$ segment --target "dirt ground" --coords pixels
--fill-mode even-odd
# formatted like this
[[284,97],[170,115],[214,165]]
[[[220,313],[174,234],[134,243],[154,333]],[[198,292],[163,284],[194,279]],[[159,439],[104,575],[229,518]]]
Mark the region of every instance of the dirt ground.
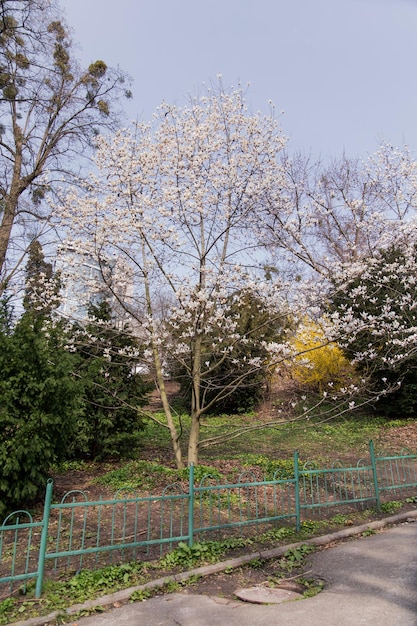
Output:
[[395,452],[396,454],[400,454],[402,450],[410,450],[415,452],[417,449],[417,421],[406,424],[403,426],[397,427],[383,428],[375,442],[376,445],[384,448],[385,450]]
[[[231,599],[235,598],[235,590],[242,588],[257,587],[261,586],[268,587],[277,587],[284,588],[301,593],[306,589],[305,585],[296,581],[307,579],[309,575],[308,571],[304,572],[302,566],[291,572],[284,572],[280,566],[279,559],[273,559],[266,561],[254,561],[253,565],[232,570],[205,577],[193,583],[185,585],[176,591],[191,594],[203,594]],[[325,581],[314,581],[318,583]],[[313,580],[310,578],[311,585]]]

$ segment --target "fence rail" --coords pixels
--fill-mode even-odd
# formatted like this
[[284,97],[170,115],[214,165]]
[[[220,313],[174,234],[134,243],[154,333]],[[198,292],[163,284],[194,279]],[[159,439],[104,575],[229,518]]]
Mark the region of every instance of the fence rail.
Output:
[[284,480],[277,475],[271,480],[259,480],[255,475],[245,472],[232,484],[220,484],[214,477],[207,475],[195,485],[193,465],[189,470],[188,490],[178,483],[166,487],[161,495],[138,498],[121,489],[113,499],[90,501],[84,492],[78,490],[67,492],[59,503],[52,503],[53,481],[47,481],[42,520],[35,522],[29,512],[20,510],[10,514],[0,527],[0,599],[13,591],[13,585],[19,583],[25,587],[30,579],[36,581],[35,597],[41,597],[44,575],[66,569],[96,568],[106,564],[154,558],[173,548],[181,541],[190,544],[219,534],[223,536],[234,532],[240,535],[281,523],[293,523],[297,529],[307,516],[324,515],[334,506],[340,511],[374,506],[380,509],[382,500],[416,493],[417,481],[417,454],[404,453],[399,456],[375,456],[373,442],[369,443],[369,461],[360,460],[355,467],[341,467],[337,462],[331,468],[299,467],[298,452],[294,453],[293,476]]

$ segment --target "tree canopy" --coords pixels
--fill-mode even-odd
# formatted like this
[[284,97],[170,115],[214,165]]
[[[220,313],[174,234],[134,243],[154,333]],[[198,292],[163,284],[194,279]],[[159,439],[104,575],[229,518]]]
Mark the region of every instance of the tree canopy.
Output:
[[390,235],[392,229],[414,218],[417,205],[416,162],[408,147],[398,149],[383,142],[379,149],[366,159],[353,159],[343,156],[325,164],[300,155],[286,156],[282,166],[285,177],[279,202],[275,195],[267,198],[264,211],[259,216],[261,241],[268,246],[275,264],[282,268],[290,268],[293,273],[304,278],[331,277],[339,268],[373,256],[384,244],[385,238]]
[[380,411],[398,416],[416,416],[417,404],[415,392],[417,385],[416,373],[417,355],[416,345],[417,329],[416,319],[417,299],[416,283],[417,257],[416,223],[415,219],[390,233],[387,245],[374,252],[374,256],[348,267],[335,278],[332,296],[329,302],[334,328],[339,334],[339,342],[350,361],[369,376],[376,390],[389,386],[394,390],[378,406]]
[[130,94],[126,77],[121,71],[109,69],[104,61],[96,60],[86,70],[80,67],[74,55],[70,32],[52,0],[1,0],[0,9],[0,295],[12,280],[25,255],[27,242],[50,229],[49,210],[43,200],[46,192],[78,171],[84,154],[91,148],[98,131],[115,128],[121,114],[118,105],[120,98]]
[[[130,130],[118,131],[111,140],[99,138],[96,159],[97,174],[91,176],[82,195],[75,190],[68,195],[61,215],[73,238],[78,233],[77,247],[100,259],[115,257],[130,270],[123,275],[133,289],[118,289],[117,282],[109,286],[134,321],[141,338],[149,346],[146,355],[152,360],[177,463],[183,463],[177,430],[165,391],[164,371],[174,361],[187,373],[190,396],[191,430],[188,442],[188,462],[197,462],[200,443],[200,421],[202,416],[239,381],[248,380],[268,364],[267,350],[262,353],[258,347],[266,338],[264,321],[248,325],[242,335],[241,316],[249,293],[260,303],[271,324],[281,327],[287,318],[285,298],[274,280],[265,276],[260,248],[256,243],[253,232],[267,195],[278,192],[283,176],[280,160],[285,141],[271,110],[270,115],[250,114],[241,89],[226,91],[220,85],[195,98],[191,97],[187,106],[180,108],[163,103],[156,112],[153,125],[138,123]],[[214,379],[226,362],[233,362],[233,382],[229,377],[226,388],[214,387],[207,393],[206,382]],[[246,365],[240,358],[243,343],[247,347]],[[163,295],[166,305],[163,317],[159,307]]]

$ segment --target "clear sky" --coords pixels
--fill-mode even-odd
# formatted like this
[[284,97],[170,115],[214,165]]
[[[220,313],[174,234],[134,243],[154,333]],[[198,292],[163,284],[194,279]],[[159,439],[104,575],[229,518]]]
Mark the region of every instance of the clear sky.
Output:
[[134,100],[126,107],[129,117],[147,121],[163,99],[181,105],[188,93],[196,93],[203,82],[216,81],[216,76],[222,73],[224,86],[251,83],[246,97],[253,109],[267,112],[269,98],[274,102],[284,134],[288,136],[291,151],[299,150],[325,158],[346,155],[364,157],[377,149],[380,141],[385,140],[399,147],[405,143],[417,152],[417,0],[59,0],[68,22],[74,29],[74,39],[80,44],[79,57],[84,64],[100,59],[113,66],[119,66],[133,77]]

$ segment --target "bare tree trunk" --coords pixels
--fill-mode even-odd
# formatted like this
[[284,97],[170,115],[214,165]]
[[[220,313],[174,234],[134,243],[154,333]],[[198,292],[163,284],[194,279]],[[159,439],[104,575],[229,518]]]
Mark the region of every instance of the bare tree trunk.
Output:
[[[23,138],[21,129],[16,123],[16,114],[14,111],[13,124],[13,130],[15,146],[12,180],[9,193],[3,190],[4,211],[0,226],[0,277],[4,275],[4,272],[7,252],[16,215],[19,196],[21,192],[22,181],[21,180],[22,160]],[[0,280],[0,296],[7,285],[7,280]]]
[[156,375],[157,383],[162,404],[168,427],[171,437],[175,461],[178,470],[184,468],[184,463],[182,458],[182,454],[179,442],[179,436],[173,418],[168,398],[163,374],[163,370],[158,351],[155,345],[153,349],[154,362],[156,370]]
[[[12,198],[8,198],[5,204],[4,211],[0,226],[0,277],[3,275],[5,262],[6,262],[6,256],[13,226],[15,216],[16,204]],[[7,286],[7,278],[0,279],[0,296]]]
[[[152,337],[151,339],[153,358],[156,374],[156,379],[163,408],[171,438],[175,461],[178,470],[184,467],[179,440],[180,439],[173,417],[167,394],[163,372],[163,366],[159,352],[159,348],[155,340],[155,332],[152,328]],[[151,320],[153,317],[153,310],[149,276],[146,270],[144,272],[144,281],[146,304],[148,314]],[[147,248],[145,238],[142,236],[142,251],[143,267],[147,268]]]
[[192,386],[191,409],[191,425],[188,446],[188,464],[198,465],[198,458],[200,434],[201,399],[200,397],[201,389],[201,337],[197,337],[194,348],[195,350],[192,369]]
[[[195,337],[193,344],[192,375],[191,419],[191,425],[188,446],[188,464],[198,465],[200,431],[201,403],[201,373],[202,347],[201,320],[199,315],[196,322]],[[206,282],[206,278],[205,271],[206,267],[205,252],[205,235],[202,220],[200,228],[201,253],[200,264],[199,289],[204,289]]]

